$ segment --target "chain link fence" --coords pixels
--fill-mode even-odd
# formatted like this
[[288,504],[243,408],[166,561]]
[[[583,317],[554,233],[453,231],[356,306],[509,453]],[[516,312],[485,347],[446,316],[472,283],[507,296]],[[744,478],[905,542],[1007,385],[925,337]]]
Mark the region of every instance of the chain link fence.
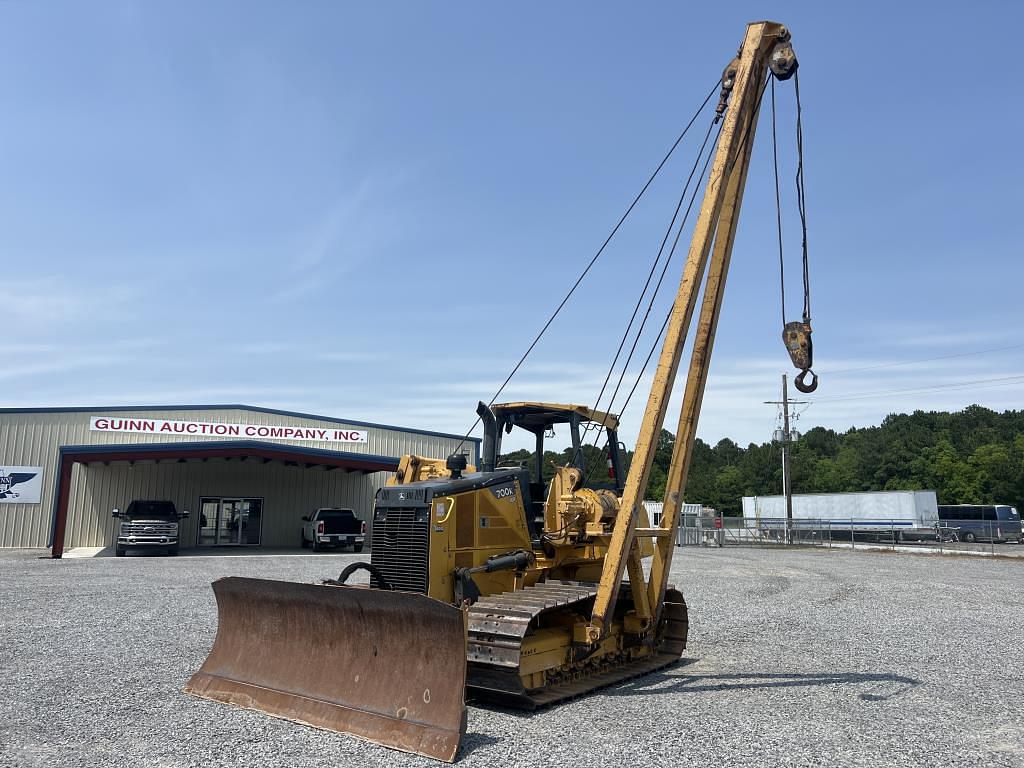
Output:
[[859,547],[877,547],[963,552],[974,551],[1024,555],[1024,539],[1020,523],[982,520],[959,520],[952,524],[937,524],[930,527],[915,526],[905,520],[884,520],[861,518],[818,520],[794,519],[788,527],[786,518],[761,518],[757,520],[689,512],[682,515],[677,538],[677,546],[737,546],[760,547],[801,546],[855,549]]

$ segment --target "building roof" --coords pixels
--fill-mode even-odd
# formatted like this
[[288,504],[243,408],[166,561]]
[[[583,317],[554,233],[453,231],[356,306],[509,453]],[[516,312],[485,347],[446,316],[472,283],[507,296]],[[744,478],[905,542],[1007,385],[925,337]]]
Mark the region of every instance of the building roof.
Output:
[[79,406],[61,407],[26,407],[0,408],[0,414],[11,413],[107,413],[114,412],[165,411],[238,410],[329,422],[362,427],[388,430],[451,439],[463,440],[479,444],[482,439],[463,435],[340,418],[287,410],[238,404],[208,404],[206,405],[136,405],[83,407]]
[[191,458],[220,458],[224,459],[252,457],[304,465],[308,468],[313,466],[338,467],[357,472],[396,471],[400,459],[393,457],[329,450],[261,441],[205,441],[200,443],[153,443],[68,445],[60,447],[60,455],[72,461],[87,464],[93,462],[184,460]]

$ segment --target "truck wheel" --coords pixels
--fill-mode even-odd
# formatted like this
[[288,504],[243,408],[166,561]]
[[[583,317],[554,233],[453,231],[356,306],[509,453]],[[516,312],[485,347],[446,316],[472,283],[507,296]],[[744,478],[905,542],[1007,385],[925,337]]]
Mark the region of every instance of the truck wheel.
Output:
[[301,535],[301,548],[306,549],[304,548],[309,548],[310,544],[305,538],[304,535]]
[[973,532],[969,531],[963,534],[963,540],[968,543],[974,543],[978,540],[976,536]]
[[115,547],[115,557],[124,557],[126,553],[125,548],[117,546],[119,547]]
[[322,551],[321,550],[321,548],[318,542],[314,540],[312,543],[312,550],[314,553]]
[[353,547],[353,552],[358,553],[362,552],[363,548],[363,544],[354,544]]

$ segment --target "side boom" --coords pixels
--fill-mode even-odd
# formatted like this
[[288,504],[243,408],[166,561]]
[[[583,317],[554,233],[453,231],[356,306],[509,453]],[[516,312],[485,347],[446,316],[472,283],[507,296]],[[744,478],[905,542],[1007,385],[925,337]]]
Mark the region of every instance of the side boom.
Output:
[[[678,511],[701,401],[748,167],[763,83],[772,56],[795,68],[786,27],[770,21],[749,24],[740,52],[723,77],[723,105],[730,97],[732,102],[725,114],[716,152],[652,386],[601,577],[588,634],[592,642],[603,636],[615,605],[624,570],[628,570],[636,610],[629,623],[638,630],[648,629],[657,615],[664,592],[678,520]],[[679,430],[672,457],[661,528],[670,533],[658,536],[651,581],[645,584],[636,545],[638,512],[648,483],[658,437],[663,426],[669,401],[713,242],[715,248],[688,377]]]

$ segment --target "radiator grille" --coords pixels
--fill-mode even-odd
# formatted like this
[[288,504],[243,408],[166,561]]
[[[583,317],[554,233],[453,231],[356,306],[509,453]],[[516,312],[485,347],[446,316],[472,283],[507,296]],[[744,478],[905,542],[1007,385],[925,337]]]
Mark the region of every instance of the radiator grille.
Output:
[[175,522],[122,522],[120,528],[120,536],[176,536],[178,531],[178,524]]
[[[382,574],[392,587],[399,590],[427,594],[428,584],[429,508],[411,509],[389,508],[385,510],[377,509],[371,540],[371,562]],[[375,579],[371,578],[371,586],[379,586]]]

